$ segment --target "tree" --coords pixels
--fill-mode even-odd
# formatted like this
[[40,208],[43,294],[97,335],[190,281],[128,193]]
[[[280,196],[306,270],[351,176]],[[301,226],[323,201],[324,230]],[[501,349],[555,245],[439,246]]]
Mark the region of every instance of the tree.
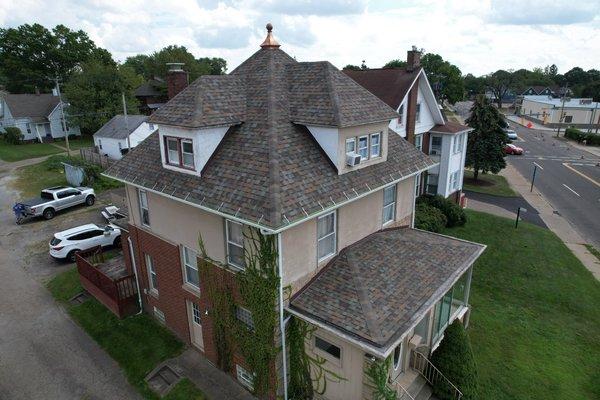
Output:
[[485,83],[485,78],[481,77],[475,77],[473,74],[469,73],[463,77],[464,85],[467,95],[471,98],[476,95],[485,93],[486,84]]
[[211,58],[205,57],[197,59],[198,63],[208,65],[209,67],[209,74],[214,75],[221,75],[226,73],[227,69],[227,63],[225,59],[215,57]]
[[125,93],[126,101],[128,110],[137,110],[138,103],[133,94],[134,89],[143,82],[143,78],[135,73],[133,67],[123,66],[107,65],[97,61],[93,60],[82,65],[81,70],[74,74],[64,87],[64,94],[69,104],[68,108],[69,122],[80,126],[84,133],[93,133],[115,115],[123,113],[122,93]]
[[585,86],[582,91],[582,96],[588,98],[593,98],[593,100],[597,102],[600,101],[600,80],[593,82]]
[[[477,379],[477,370],[469,338],[460,320],[456,320],[444,331],[444,337],[439,346],[432,354],[431,361],[450,382],[460,389],[463,395],[462,399],[467,400],[476,400],[478,390]],[[433,386],[433,394],[442,400],[449,400],[455,398],[453,388],[443,380],[436,380]]]
[[359,71],[361,70],[360,66],[349,64],[342,69],[346,70],[350,70]]
[[403,60],[399,59],[395,59],[386,63],[386,64],[382,67],[386,69],[391,68],[406,68],[407,64],[407,62]]
[[[138,54],[138,55],[127,57],[125,61],[122,65],[133,69],[135,73],[139,75],[146,76],[146,63],[148,62],[149,56],[144,54]],[[147,77],[150,79],[154,77]]]
[[503,70],[499,70],[487,76],[485,80],[486,86],[493,94],[495,96],[498,107],[500,109],[502,105],[502,100],[509,91],[514,85],[514,81],[512,73],[508,71]]
[[460,69],[456,66],[443,59],[440,55],[432,53],[426,53],[421,59],[421,65],[425,71],[429,80],[433,87],[437,97],[441,100],[447,100],[452,103],[462,100],[464,95],[464,83]]
[[57,77],[63,81],[67,80],[73,72],[77,70],[83,62],[93,59],[104,64],[115,64],[109,52],[96,46],[84,31],[73,31],[63,25],[58,25],[51,31],[39,24],[25,24],[15,28],[0,29],[0,73],[6,77],[6,89],[13,93],[32,92],[37,88],[42,91],[49,91],[54,85],[53,79]]
[[506,166],[504,148],[507,142],[507,137],[503,130],[506,125],[499,111],[489,103],[485,96],[478,96],[471,109],[471,116],[465,121],[473,130],[468,137],[467,151],[465,165],[473,169],[473,179],[477,180],[480,170],[484,174],[488,172],[497,173]]
[[556,65],[554,64],[547,66],[544,69],[544,74],[551,77],[555,77],[558,73],[558,69]]

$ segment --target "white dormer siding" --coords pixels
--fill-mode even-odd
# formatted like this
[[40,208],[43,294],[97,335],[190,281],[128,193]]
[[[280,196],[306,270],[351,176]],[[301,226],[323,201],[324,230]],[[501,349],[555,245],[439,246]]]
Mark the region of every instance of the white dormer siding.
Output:
[[339,138],[339,128],[323,127],[311,126],[307,126],[307,128],[315,139],[334,165],[338,166],[338,157],[340,141]]
[[[202,129],[185,129],[169,126],[159,125],[158,130],[159,130],[161,157],[163,167],[175,171],[199,176],[202,170],[225,135],[229,127],[221,127]],[[189,166],[173,165],[175,163],[169,163],[166,148],[166,138],[174,138],[185,141],[192,140],[193,156],[193,167]]]

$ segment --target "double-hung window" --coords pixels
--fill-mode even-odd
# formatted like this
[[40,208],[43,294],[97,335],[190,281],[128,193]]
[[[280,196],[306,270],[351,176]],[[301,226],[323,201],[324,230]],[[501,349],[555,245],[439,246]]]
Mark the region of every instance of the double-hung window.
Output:
[[194,159],[193,144],[191,140],[182,140],[181,143],[182,159],[182,165],[188,168],[194,168]]
[[177,166],[188,169],[194,169],[194,154],[193,141],[190,139],[171,137],[165,137],[165,151],[167,164]]
[[370,154],[371,158],[378,157],[381,155],[381,133],[375,133],[370,135]]
[[384,199],[383,204],[383,223],[384,225],[391,222],[395,220],[396,199],[397,185],[392,185],[385,188],[384,187],[383,194]]
[[197,262],[197,255],[195,251],[187,247],[183,246],[183,257],[184,265],[185,283],[189,284],[198,289],[199,289],[199,274]]
[[142,224],[146,226],[150,226],[149,210],[148,203],[147,192],[144,190],[138,190],[139,203],[141,220]]
[[334,211],[318,218],[317,226],[318,256],[318,260],[321,261],[336,253],[336,213]]
[[178,146],[179,148],[178,139],[176,138],[166,137],[167,149],[167,163],[175,165],[179,165],[179,153]]
[[362,160],[368,159],[369,154],[368,149],[368,136],[366,135],[364,136],[360,136],[358,139],[358,153],[361,157]]
[[347,138],[346,140],[345,147],[346,153],[352,153],[356,152],[356,140],[353,136],[352,138]]
[[442,144],[442,140],[441,136],[431,136],[430,156],[431,155],[440,155],[441,153]]
[[423,139],[422,135],[416,135],[415,138],[415,147],[419,150],[421,151],[422,149],[422,145]]
[[451,176],[451,181],[450,185],[452,190],[458,189],[459,183],[459,171],[455,171]]
[[461,152],[462,150],[463,143],[463,139],[464,135],[462,134],[460,134],[456,136],[455,135],[454,140],[453,153],[455,154]]
[[145,253],[144,255],[148,276],[149,288],[151,292],[158,293],[158,285],[157,276],[152,256],[148,255],[150,254]]
[[417,103],[416,105],[415,114],[415,119],[417,123],[420,122],[421,107],[421,103]]
[[226,220],[227,257],[229,264],[241,269],[245,269],[243,237],[243,225],[239,223],[230,220]]

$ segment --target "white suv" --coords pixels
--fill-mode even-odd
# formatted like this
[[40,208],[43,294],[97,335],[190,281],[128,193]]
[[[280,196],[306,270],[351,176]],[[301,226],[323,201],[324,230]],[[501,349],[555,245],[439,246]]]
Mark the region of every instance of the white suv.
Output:
[[76,253],[98,246],[106,247],[109,246],[117,246],[120,244],[121,230],[115,226],[109,225],[102,227],[95,224],[88,224],[69,229],[61,232],[55,233],[49,244],[49,252],[52,257],[58,259],[66,259],[70,261],[75,261]]

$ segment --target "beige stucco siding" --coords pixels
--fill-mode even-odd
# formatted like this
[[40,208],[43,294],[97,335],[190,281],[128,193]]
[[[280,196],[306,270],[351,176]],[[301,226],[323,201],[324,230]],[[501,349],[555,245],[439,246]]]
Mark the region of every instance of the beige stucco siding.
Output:
[[[225,247],[224,220],[219,216],[205,212],[199,209],[147,191],[150,220],[150,227],[146,228],[156,235],[178,245],[183,245],[198,250],[198,239],[200,234],[209,257],[220,262],[225,262]],[[137,189],[132,186],[127,186],[128,195],[130,200],[130,219],[134,225],[141,227]]]
[[338,212],[338,249],[340,250],[352,244],[368,235],[381,229],[382,225],[383,190],[378,191],[355,202],[349,204],[340,208]]

